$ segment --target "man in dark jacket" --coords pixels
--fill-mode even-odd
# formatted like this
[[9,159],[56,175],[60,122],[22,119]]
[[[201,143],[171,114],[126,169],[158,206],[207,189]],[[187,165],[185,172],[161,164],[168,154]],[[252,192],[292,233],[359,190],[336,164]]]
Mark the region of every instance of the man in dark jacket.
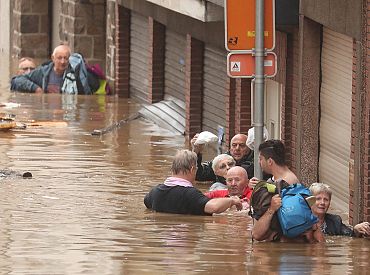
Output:
[[[231,155],[234,159],[236,163],[236,166],[240,166],[244,168],[247,172],[250,177],[253,177],[254,173],[254,168],[253,161],[254,155],[253,151],[246,144],[247,136],[243,134],[236,134],[231,140],[230,145],[230,149],[226,154]],[[196,176],[196,180],[201,181],[217,181],[225,183],[225,179],[220,179],[220,177],[217,178],[212,168],[212,162],[206,162],[202,163],[202,145],[194,145],[197,139],[199,134],[196,134],[191,141],[193,148],[193,152],[197,153],[198,159],[197,164],[198,170]]]
[[71,52],[70,47],[66,45],[60,45],[55,48],[51,57],[52,60],[43,64],[29,73],[13,77],[11,81],[11,90],[24,92],[37,93],[59,93],[78,94],[76,93],[90,94],[99,87],[98,80],[88,76],[86,72],[86,77],[82,79],[80,76],[81,68],[85,64],[78,64],[82,66],[75,67],[71,66],[70,62]]

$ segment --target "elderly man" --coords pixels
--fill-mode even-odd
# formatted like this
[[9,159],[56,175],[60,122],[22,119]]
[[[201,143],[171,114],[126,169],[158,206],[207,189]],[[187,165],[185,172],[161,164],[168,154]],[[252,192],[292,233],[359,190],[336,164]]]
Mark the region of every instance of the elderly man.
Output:
[[339,215],[331,214],[327,213],[331,202],[332,192],[329,185],[321,183],[313,183],[310,187],[310,191],[316,198],[316,202],[311,208],[313,213],[318,217],[319,221],[317,225],[324,234],[331,235],[342,235],[347,236],[366,237],[370,237],[370,222],[363,222],[356,225],[352,228],[344,224],[343,223],[341,218]]
[[26,74],[34,70],[36,67],[35,63],[33,59],[29,57],[24,57],[19,60],[18,69],[17,75]]
[[[253,151],[246,145],[247,136],[243,134],[237,134],[231,139],[230,146],[230,150],[226,153],[232,156],[236,162],[236,166],[240,166],[244,168],[251,177],[253,177],[254,173],[253,157],[254,157]],[[202,145],[194,145],[197,139],[199,134],[196,134],[191,141],[193,148],[193,152],[197,153],[198,159],[197,165],[198,169],[196,176],[196,180],[201,181],[217,181],[217,178],[212,167],[212,162],[206,162],[202,163]]]
[[236,197],[228,198],[220,198],[210,199],[197,189],[192,186],[195,179],[197,167],[197,157],[195,153],[188,150],[180,150],[176,154],[171,167],[172,176],[166,179],[164,183],[156,186],[145,196],[144,203],[147,208],[160,212],[183,214],[204,215],[216,213],[220,213],[235,205],[238,210],[241,210],[242,206],[240,199]]
[[97,79],[91,76],[83,79],[82,80],[78,71],[77,73],[77,68],[72,68],[69,61],[71,54],[70,46],[65,45],[60,45],[55,48],[51,57],[51,61],[45,63],[29,73],[14,77],[11,81],[11,90],[34,93],[65,93],[74,94],[81,93],[90,94],[92,90],[96,90],[99,84]]
[[223,190],[216,190],[205,193],[206,196],[210,198],[229,197],[235,196],[239,197],[242,201],[243,205],[243,209],[247,209],[249,206],[249,201],[253,190],[249,186],[249,182],[248,175],[245,169],[239,166],[231,167],[227,172],[226,177],[227,188],[229,189]]

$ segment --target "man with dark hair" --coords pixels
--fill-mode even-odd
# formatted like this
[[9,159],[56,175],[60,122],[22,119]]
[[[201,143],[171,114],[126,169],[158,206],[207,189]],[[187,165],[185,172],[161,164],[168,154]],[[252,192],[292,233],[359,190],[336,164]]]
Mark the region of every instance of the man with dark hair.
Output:
[[290,170],[286,164],[285,155],[285,147],[281,140],[276,140],[272,139],[264,142],[260,144],[259,149],[259,163],[263,172],[267,173],[272,175],[272,181],[282,180],[281,179],[290,184],[298,183],[299,181],[296,175]]
[[[272,174],[272,178],[267,181],[277,182],[282,180],[289,184],[299,183],[299,180],[295,174],[290,170],[286,164],[285,155],[285,147],[281,140],[270,139],[260,144],[259,149],[259,163],[264,173]],[[252,232],[253,238],[259,241],[266,240],[276,240],[276,238],[280,238],[281,232],[277,232],[276,226],[272,226],[272,224],[276,224],[277,216],[276,212],[281,206],[281,199],[278,193],[271,198],[270,206],[258,219],[255,223]],[[260,181],[255,177],[250,180],[251,185],[255,185]]]
[[239,198],[235,197],[210,199],[197,189],[192,186],[195,179],[197,168],[197,157],[196,153],[186,150],[180,150],[176,154],[171,167],[172,176],[166,179],[164,183],[156,186],[145,196],[144,203],[147,208],[160,212],[180,214],[207,215],[207,214],[220,213],[235,205],[238,210],[242,210],[242,204]]

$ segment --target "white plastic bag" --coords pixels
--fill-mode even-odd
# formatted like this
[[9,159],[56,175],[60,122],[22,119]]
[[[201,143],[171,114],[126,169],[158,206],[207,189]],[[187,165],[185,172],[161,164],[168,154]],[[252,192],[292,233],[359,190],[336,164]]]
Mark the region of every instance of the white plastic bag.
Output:
[[[246,145],[252,150],[254,150],[254,138],[255,140],[254,133],[254,127],[253,127],[248,130]],[[268,140],[269,136],[268,137],[268,132],[265,126],[263,129],[263,141],[264,141]]]
[[218,137],[214,134],[210,132],[206,131],[204,131],[200,133],[197,139],[194,144],[195,145],[207,144],[212,143],[217,143],[218,141]]

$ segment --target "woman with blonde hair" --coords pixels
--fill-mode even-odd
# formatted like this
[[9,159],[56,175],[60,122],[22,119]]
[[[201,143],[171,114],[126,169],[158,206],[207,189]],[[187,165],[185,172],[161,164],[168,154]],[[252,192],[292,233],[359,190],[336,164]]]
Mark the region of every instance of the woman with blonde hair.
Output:
[[316,203],[311,207],[312,211],[319,219],[318,226],[324,234],[363,237],[363,236],[367,237],[370,236],[370,226],[369,222],[363,222],[358,224],[353,227],[353,230],[350,226],[344,225],[341,218],[339,215],[331,214],[327,213],[331,202],[332,192],[329,185],[322,183],[313,183],[310,187],[311,194],[316,197]]

